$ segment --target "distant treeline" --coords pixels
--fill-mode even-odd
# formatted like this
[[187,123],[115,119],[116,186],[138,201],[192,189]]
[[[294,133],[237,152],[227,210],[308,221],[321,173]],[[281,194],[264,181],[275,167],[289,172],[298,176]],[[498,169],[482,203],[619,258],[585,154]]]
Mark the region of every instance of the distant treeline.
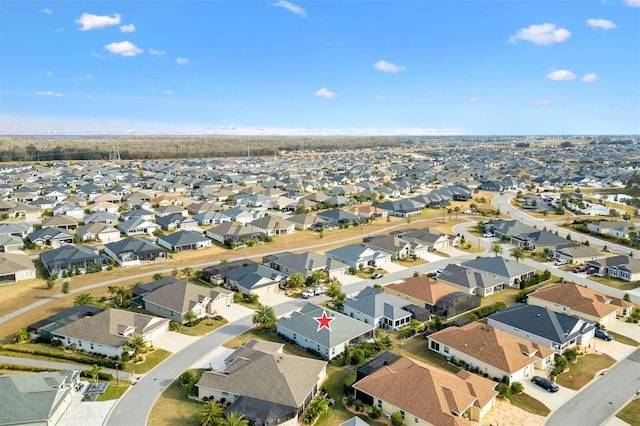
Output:
[[123,160],[203,158],[279,155],[289,151],[329,151],[349,149],[402,147],[412,145],[416,142],[405,138],[383,137],[319,137],[315,138],[253,137],[158,136],[141,137],[77,137],[5,136],[0,138],[0,162],[31,161],[41,161],[106,160],[119,158]]

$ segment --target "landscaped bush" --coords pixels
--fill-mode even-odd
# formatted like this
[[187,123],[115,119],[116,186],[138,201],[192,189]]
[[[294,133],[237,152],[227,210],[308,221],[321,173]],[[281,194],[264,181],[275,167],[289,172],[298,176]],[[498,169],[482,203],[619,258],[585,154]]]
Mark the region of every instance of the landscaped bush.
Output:
[[[110,381],[113,379],[113,375],[108,373],[99,372],[97,376],[98,381],[99,380],[106,381]],[[91,371],[92,370],[82,370],[80,374],[83,377],[89,378],[93,379],[93,375]]]
[[69,353],[63,352],[42,350],[31,348],[0,346],[0,350],[15,353],[37,355],[53,358],[67,360],[90,365],[96,364],[103,367],[115,368],[116,363],[122,370],[123,364],[120,362],[98,357],[94,357],[79,353]]
[[524,387],[522,383],[518,382],[513,382],[511,385],[510,390],[512,394],[521,394],[523,391],[524,393]]

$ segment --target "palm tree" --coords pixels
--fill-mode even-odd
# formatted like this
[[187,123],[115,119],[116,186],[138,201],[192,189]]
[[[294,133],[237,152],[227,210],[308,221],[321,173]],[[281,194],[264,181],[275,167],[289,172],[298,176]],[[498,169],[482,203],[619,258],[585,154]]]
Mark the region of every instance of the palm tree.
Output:
[[13,341],[13,343],[20,343],[29,340],[30,336],[28,331],[23,328],[18,330],[14,336]]
[[289,276],[289,277],[287,281],[289,287],[296,289],[301,288],[304,283],[305,280],[303,275],[299,273],[294,273]]
[[454,207],[454,211],[456,214],[456,220],[458,220],[458,213],[460,212],[460,208],[461,207],[458,206]]
[[343,293],[341,289],[341,284],[337,282],[331,282],[333,283],[329,283],[326,289],[326,294],[330,297],[332,298],[332,302],[335,303],[336,300],[341,293]]
[[197,317],[195,313],[191,310],[190,310],[185,313],[183,318],[185,322],[189,325],[192,325],[197,319]]
[[221,405],[215,401],[210,401],[205,403],[201,410],[199,414],[200,423],[204,426],[213,425],[217,425],[220,419],[223,417],[225,409]]
[[257,326],[259,330],[267,330],[271,328],[275,325],[277,319],[275,311],[271,306],[264,305],[260,305],[257,311],[253,316],[252,320],[253,324]]
[[493,244],[491,249],[495,256],[499,256],[498,255],[503,253],[503,249],[501,245],[497,244]]
[[514,247],[510,252],[511,257],[513,257],[518,262],[522,259],[524,258],[524,251],[522,247],[518,246],[516,247]]
[[193,268],[189,267],[186,267],[181,270],[181,274],[185,279],[185,280],[188,284],[189,280],[189,279],[193,273]]
[[141,336],[132,336],[127,342],[127,346],[128,346],[134,350],[134,354],[136,355],[145,349],[147,344],[143,337]]
[[94,297],[89,293],[79,293],[74,299],[73,306],[77,306],[85,304],[93,304],[95,301]]
[[153,278],[154,281],[157,281],[163,278],[164,278],[164,274],[162,273],[155,273],[152,278]]
[[218,426],[248,426],[249,422],[242,414],[235,412],[228,413],[221,419],[217,422]]
[[98,364],[94,364],[90,371],[90,373],[94,380],[94,383],[97,383],[99,374],[102,370],[102,367],[97,365]]

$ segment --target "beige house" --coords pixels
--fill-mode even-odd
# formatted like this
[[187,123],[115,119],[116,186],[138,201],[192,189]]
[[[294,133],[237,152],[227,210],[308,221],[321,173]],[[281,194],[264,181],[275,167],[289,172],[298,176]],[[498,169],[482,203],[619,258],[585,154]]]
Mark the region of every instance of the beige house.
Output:
[[401,412],[405,425],[432,425],[445,426],[472,425],[471,421],[480,421],[495,405],[495,399],[498,393],[495,389],[496,383],[479,375],[462,370],[456,375],[405,357],[400,358],[382,366],[353,385],[356,398],[370,405],[380,407],[385,417],[395,412]]
[[535,369],[546,371],[552,364],[555,351],[503,331],[478,322],[473,322],[461,327],[449,327],[428,336],[428,348],[450,359],[462,360],[473,369],[492,378],[501,380],[505,377],[509,378],[509,383],[525,380],[536,374]]
[[564,283],[543,287],[528,295],[527,303],[533,305],[544,307],[554,311],[576,316],[605,325],[615,320],[617,316],[626,316],[630,314],[634,305],[621,299],[572,283]]
[[28,255],[19,253],[0,253],[0,284],[4,284],[13,283],[25,280],[36,278],[36,269],[34,264]]
[[602,257],[602,253],[599,251],[589,246],[578,245],[574,243],[571,243],[563,247],[558,245],[553,254],[554,259],[559,260],[565,260],[570,265],[578,265],[594,259]]

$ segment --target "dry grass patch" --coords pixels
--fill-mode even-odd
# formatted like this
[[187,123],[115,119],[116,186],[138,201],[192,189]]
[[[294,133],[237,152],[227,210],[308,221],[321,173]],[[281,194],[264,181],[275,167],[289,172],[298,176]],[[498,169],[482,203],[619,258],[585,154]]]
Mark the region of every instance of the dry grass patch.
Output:
[[640,398],[635,398],[620,411],[615,416],[632,426],[640,426]]
[[574,390],[579,390],[591,381],[599,371],[606,369],[616,363],[615,359],[605,354],[587,354],[582,356],[578,357],[577,362],[569,364],[569,369],[561,374],[556,379],[557,384]]
[[169,426],[177,425],[186,426],[200,426],[199,415],[204,403],[188,398],[186,388],[182,386],[179,377],[168,386],[155,403],[150,413],[148,425]]
[[417,335],[412,338],[401,341],[395,336],[391,335],[394,344],[392,351],[405,356],[432,366],[434,366],[452,373],[457,373],[459,368],[448,362],[445,357],[432,351],[427,348],[427,339],[423,338],[423,335]]
[[639,286],[637,282],[626,282],[611,278],[603,277],[593,275],[589,275],[588,279],[595,281],[601,284],[606,285],[610,287],[625,291],[634,289]]

